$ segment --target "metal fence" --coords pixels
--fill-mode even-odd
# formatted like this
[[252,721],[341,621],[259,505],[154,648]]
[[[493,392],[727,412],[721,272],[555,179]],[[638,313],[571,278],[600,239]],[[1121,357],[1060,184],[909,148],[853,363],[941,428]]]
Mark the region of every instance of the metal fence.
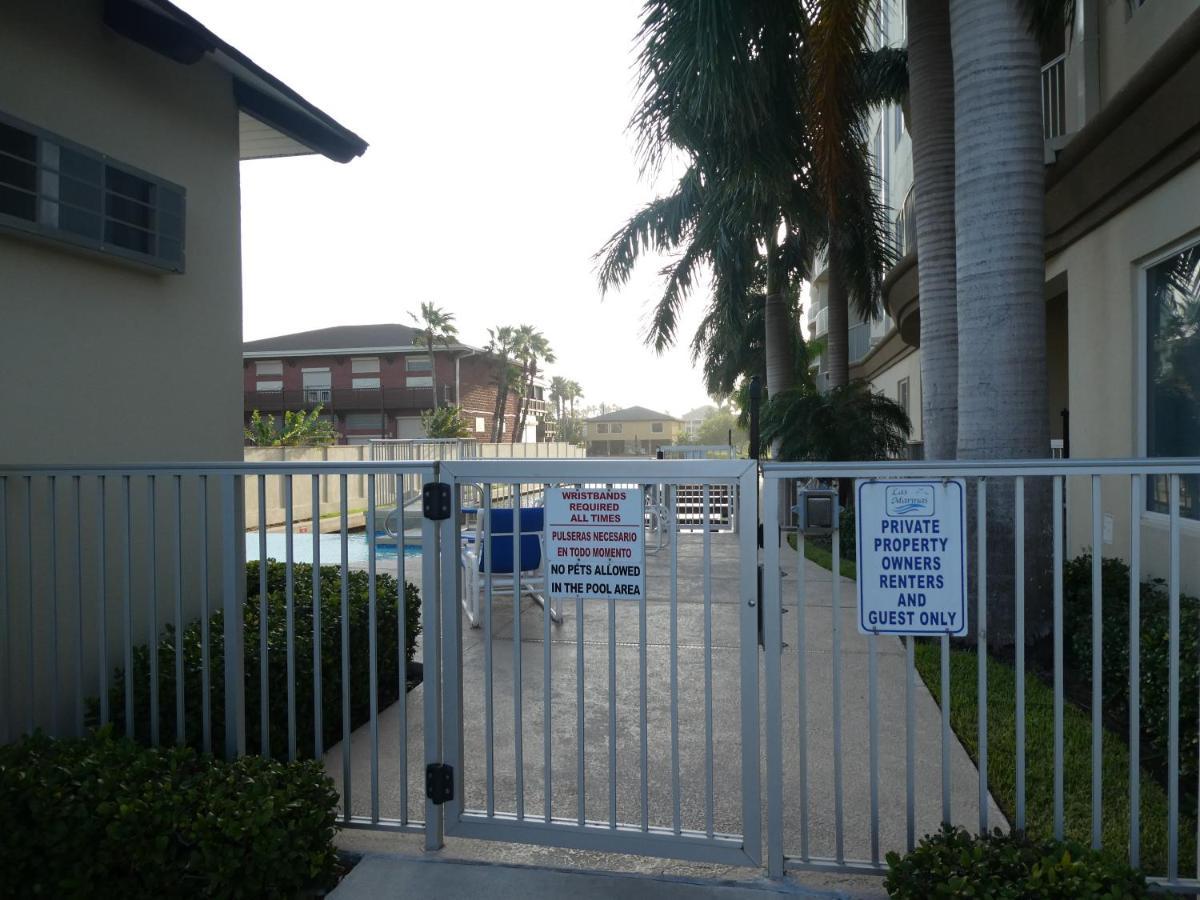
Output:
[[[832,577],[828,605],[813,603],[813,585],[804,578],[805,535],[798,534],[794,551],[785,540],[765,539],[764,571],[774,573],[794,566],[799,576],[786,592],[779,576],[764,579],[768,869],[777,876],[786,868],[883,872],[883,853],[915,846],[922,803],[937,800],[941,821],[962,821],[971,804],[979,831],[1001,824],[989,790],[988,685],[989,585],[1007,574],[1012,593],[1001,600],[1011,608],[1015,771],[998,774],[1002,782],[1012,777],[1014,802],[1005,812],[1014,828],[1025,829],[1029,807],[1026,727],[1027,645],[1035,636],[1026,627],[1026,611],[1047,598],[1051,603],[1053,762],[1051,804],[1054,836],[1064,837],[1064,556],[1091,551],[1090,770],[1090,843],[1100,848],[1104,825],[1114,815],[1128,815],[1129,846],[1107,848],[1142,866],[1141,787],[1150,776],[1141,770],[1142,691],[1140,627],[1129,627],[1128,809],[1106,810],[1103,803],[1104,747],[1122,739],[1105,730],[1105,706],[1116,698],[1103,694],[1102,556],[1128,553],[1130,580],[1127,611],[1130,623],[1141,623],[1139,582],[1155,574],[1166,576],[1169,626],[1168,741],[1165,866],[1148,872],[1158,883],[1180,890],[1196,889],[1200,882],[1180,874],[1180,639],[1181,539],[1193,559],[1198,529],[1180,516],[1181,486],[1200,474],[1200,460],[1178,460],[830,463],[765,465],[762,521],[779,522],[779,482],[790,479],[835,484],[852,479],[966,479],[972,497],[968,517],[975,525],[969,548],[974,603],[970,642],[976,650],[977,782],[966,796],[953,779],[951,755],[962,752],[952,731],[950,638],[940,639],[940,736],[936,748],[927,745],[931,723],[917,720],[914,640],[856,633],[855,603],[845,604],[843,580]],[[855,798],[862,805],[849,809],[842,761],[847,724],[861,713],[861,695],[866,694],[866,720],[856,719],[856,734],[868,744],[866,791]],[[817,782],[810,743],[815,729],[831,731],[830,784]],[[881,683],[904,711],[902,727],[881,736]],[[1026,595],[1036,555],[1046,555],[1049,598]],[[817,830],[811,818],[816,792],[832,789],[834,815]],[[817,722],[810,713],[828,675],[830,722]],[[1008,534],[1009,558],[999,567],[987,547],[999,532]],[[867,823],[867,834],[856,855],[845,846],[856,834],[847,822]],[[942,757],[936,782],[919,783],[918,772],[927,771],[936,752]],[[878,670],[885,653],[902,662],[882,683]],[[1148,512],[1147,499],[1155,492],[1166,498],[1166,515]],[[830,644],[816,647],[812,631],[817,624],[829,628]],[[894,764],[903,745],[903,766],[890,765],[891,780],[881,777],[881,761]],[[839,533],[831,539],[832,570],[839,571]],[[847,640],[856,640],[852,665],[847,662]],[[847,692],[846,677],[855,678],[854,691]],[[1194,873],[1196,859],[1181,863]]]

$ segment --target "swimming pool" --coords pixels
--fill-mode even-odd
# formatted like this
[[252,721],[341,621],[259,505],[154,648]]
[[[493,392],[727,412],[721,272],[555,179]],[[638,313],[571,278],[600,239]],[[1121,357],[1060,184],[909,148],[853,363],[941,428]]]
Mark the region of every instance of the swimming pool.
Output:
[[[363,532],[354,532],[347,535],[348,563],[366,565],[368,561],[368,546],[367,535]],[[341,534],[321,534],[319,544],[321,564],[341,564]],[[294,532],[292,541],[294,562],[311,563],[313,555],[313,537],[311,533]],[[286,559],[287,547],[287,534],[268,532],[267,537],[267,557],[282,561]],[[246,560],[259,560],[259,534],[255,532],[246,532]],[[397,560],[397,549],[394,543],[385,543],[381,540],[376,545],[376,560]],[[405,544],[404,549],[405,558],[410,559],[421,556],[421,545]]]

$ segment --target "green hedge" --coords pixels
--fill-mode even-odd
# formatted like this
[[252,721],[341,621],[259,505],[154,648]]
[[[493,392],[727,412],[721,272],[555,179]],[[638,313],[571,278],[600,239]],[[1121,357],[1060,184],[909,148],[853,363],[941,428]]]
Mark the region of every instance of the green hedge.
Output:
[[936,834],[926,836],[914,850],[903,856],[894,852],[887,855],[889,872],[883,883],[890,896],[904,900],[964,897],[1000,900],[1034,898],[1073,900],[1080,898],[1138,898],[1150,896],[1144,877],[1118,860],[1077,845],[1051,841],[1035,841],[1019,833],[1004,834],[999,830],[978,838],[961,828],[945,826]]
[[[1169,682],[1168,594],[1164,580],[1155,579],[1142,583],[1140,593],[1140,723],[1143,736],[1141,764],[1164,779],[1167,771]],[[1123,560],[1105,557],[1101,564],[1102,598],[1102,692],[1105,717],[1124,724],[1127,733],[1129,716],[1130,628],[1129,605],[1130,569]],[[1197,775],[1200,650],[1200,599],[1185,595],[1180,598],[1179,772],[1183,795],[1194,803]],[[1085,687],[1090,687],[1092,650],[1091,631],[1091,555],[1086,553],[1066,563],[1064,573],[1064,614],[1066,663]]]
[[227,763],[185,748],[151,749],[114,736],[108,727],[86,738],[58,742],[38,733],[0,751],[0,897],[288,897],[306,889],[330,887],[334,881],[337,861],[333,845],[337,795],[318,762],[286,764],[254,756]]
[[[224,744],[224,670],[223,615],[218,609],[209,619],[212,747],[203,747],[201,621],[189,623],[183,635],[186,744],[200,750],[221,749]],[[271,756],[286,759],[288,750],[286,565],[269,559],[267,599],[269,736]],[[342,738],[341,566],[320,566],[321,596],[322,730],[325,748]],[[314,719],[312,565],[293,564],[295,697],[298,756],[311,757],[314,750]],[[369,578],[367,572],[351,571],[348,575],[351,725],[354,729],[369,719]],[[399,668],[398,580],[382,572],[376,576],[377,670],[378,707],[382,709],[399,699],[407,673]],[[247,749],[256,753],[261,746],[259,562],[247,562],[247,598],[244,608],[245,690]],[[158,645],[158,666],[160,742],[173,742],[176,732],[175,631],[168,624]],[[134,737],[144,743],[150,739],[150,655],[147,645],[138,645],[133,652]],[[421,627],[419,590],[410,582],[406,587],[406,660],[411,662]],[[125,672],[118,667],[110,683],[110,717],[121,734],[125,733]],[[98,703],[90,703],[92,722],[98,718]]]

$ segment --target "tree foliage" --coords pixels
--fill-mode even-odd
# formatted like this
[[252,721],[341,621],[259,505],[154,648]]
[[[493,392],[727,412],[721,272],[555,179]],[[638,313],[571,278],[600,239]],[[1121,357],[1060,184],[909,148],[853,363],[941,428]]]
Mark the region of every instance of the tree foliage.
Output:
[[420,420],[427,437],[436,439],[465,438],[472,436],[472,430],[461,406],[453,405],[448,405],[431,410],[423,411],[420,416]]
[[257,409],[252,412],[250,424],[244,432],[247,443],[255,446],[270,447],[305,446],[324,446],[336,443],[338,435],[331,421],[321,418],[322,404],[309,411],[284,411],[282,425],[278,424],[274,415],[268,415],[264,418]]

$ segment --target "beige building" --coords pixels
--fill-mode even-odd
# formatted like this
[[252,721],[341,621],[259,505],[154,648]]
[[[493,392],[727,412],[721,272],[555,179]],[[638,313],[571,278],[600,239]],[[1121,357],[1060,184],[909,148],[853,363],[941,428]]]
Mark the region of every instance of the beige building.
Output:
[[[1046,287],[1051,443],[1046,455],[1084,458],[1200,456],[1200,365],[1194,365],[1200,343],[1200,87],[1200,0],[1152,0],[1131,4],[1114,0],[1079,0],[1071,33],[1044,49],[1043,105],[1046,146]],[[917,288],[918,249],[913,225],[911,146],[902,113],[895,107],[875,117],[870,126],[883,200],[891,210],[900,261],[885,278],[885,319],[851,325],[851,376],[870,380],[877,390],[905,405],[914,423],[913,456],[921,453],[920,303]],[[1166,575],[1165,479],[1151,479],[1140,521],[1145,572]],[[1101,487],[1105,553],[1128,558],[1131,526],[1129,484],[1125,479],[1105,479]],[[1067,485],[1068,552],[1073,555],[1091,544],[1090,485],[1080,477]],[[1184,478],[1181,508],[1185,541],[1200,538],[1200,486]],[[907,40],[902,3],[885,4],[880,42],[901,45]],[[815,278],[809,325],[811,337],[825,333],[824,271]],[[1185,590],[1200,591],[1200,559],[1185,552],[1182,574]]]
[[586,419],[584,425],[584,438],[589,456],[652,456],[660,447],[674,443],[683,432],[684,422],[667,414],[636,406]]

